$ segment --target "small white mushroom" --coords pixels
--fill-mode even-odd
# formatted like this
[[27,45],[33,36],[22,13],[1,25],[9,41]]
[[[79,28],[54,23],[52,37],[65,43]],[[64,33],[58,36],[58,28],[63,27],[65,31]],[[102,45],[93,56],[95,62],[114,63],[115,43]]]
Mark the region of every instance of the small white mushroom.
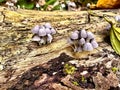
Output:
[[97,48],[98,47],[98,43],[94,40],[92,40],[91,43],[93,48]]
[[39,3],[36,3],[36,8],[40,8],[40,7]]
[[89,71],[84,71],[80,73],[82,76],[86,75],[88,72]]
[[86,7],[89,8],[90,8],[91,4],[89,3],[87,3]]
[[80,37],[82,38],[86,38],[87,36],[87,31],[86,33],[85,29],[82,29],[80,32]]
[[71,36],[69,37],[74,40],[79,38],[79,36],[77,32],[72,32]]
[[46,35],[47,34],[51,34],[52,33],[50,29],[49,28],[45,28]]
[[32,30],[31,30],[33,34],[38,34],[40,26],[39,28],[39,25],[35,25],[37,26],[34,26]]
[[51,24],[49,23],[45,23],[44,27],[45,25],[45,28],[52,28]]
[[87,32],[87,37],[90,41],[90,39],[94,39],[94,34],[91,32]]
[[47,42],[50,43],[52,42],[53,38],[51,34],[47,34],[48,38],[47,36]]
[[88,42],[84,44],[83,49],[85,51],[92,51],[93,49],[93,47],[91,43]]
[[79,41],[79,45],[81,45],[85,44],[85,39],[83,38],[82,37]]
[[46,36],[46,34],[45,29],[39,29],[39,36]]
[[51,33],[52,35],[56,34],[56,30],[53,28],[51,28]]
[[39,36],[35,35],[32,39],[32,41],[40,41],[41,40]]

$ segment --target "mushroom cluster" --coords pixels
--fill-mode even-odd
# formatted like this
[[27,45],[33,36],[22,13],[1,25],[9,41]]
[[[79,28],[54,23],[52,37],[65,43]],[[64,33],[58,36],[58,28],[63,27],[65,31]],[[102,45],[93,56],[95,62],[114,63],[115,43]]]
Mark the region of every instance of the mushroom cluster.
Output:
[[53,39],[53,35],[56,34],[56,30],[52,27],[50,23],[45,23],[45,24],[40,26],[38,25],[34,26],[32,29],[32,33],[34,34],[32,38],[32,41],[38,42],[40,44],[38,45],[42,45],[46,44],[51,43]]
[[75,53],[76,52],[88,51],[92,51],[93,49],[98,47],[98,43],[96,41],[93,33],[89,31],[87,31],[84,29],[80,30],[77,30],[71,33],[70,38],[69,36],[68,41],[71,45]]

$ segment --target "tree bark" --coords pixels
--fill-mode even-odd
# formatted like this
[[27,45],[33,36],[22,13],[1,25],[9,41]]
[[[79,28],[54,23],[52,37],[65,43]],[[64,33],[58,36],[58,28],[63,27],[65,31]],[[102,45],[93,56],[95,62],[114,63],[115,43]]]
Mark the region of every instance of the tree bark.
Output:
[[[31,68],[35,66],[46,62],[58,56],[63,52],[73,57],[78,59],[84,57],[85,57],[89,54],[100,52],[103,48],[103,47],[112,51],[114,51],[113,50],[109,44],[104,41],[104,37],[106,36],[106,32],[104,29],[105,25],[107,25],[107,21],[106,23],[104,19],[101,19],[97,17],[91,17],[91,22],[87,24],[87,11],[72,12],[64,11],[54,11],[50,12],[30,10],[24,10],[20,9],[16,11],[12,11],[6,8],[2,7],[0,7],[0,15],[1,13],[0,20],[0,63],[1,61],[0,67],[1,71],[0,72],[0,80],[1,90],[5,90],[16,82],[24,72]],[[96,34],[95,35],[96,39],[99,44],[98,48],[91,52],[74,53],[71,48],[69,44],[67,42],[67,38],[72,31],[81,29],[83,28],[92,32]],[[47,45],[41,46],[39,46],[31,41],[33,34],[31,33],[31,29],[37,24],[41,25],[45,23],[50,22],[55,29],[56,27],[57,32],[52,43]],[[105,10],[99,10],[94,12],[100,15],[101,15],[105,14],[113,16],[117,14],[114,13],[120,13],[119,10],[108,10],[106,13]]]

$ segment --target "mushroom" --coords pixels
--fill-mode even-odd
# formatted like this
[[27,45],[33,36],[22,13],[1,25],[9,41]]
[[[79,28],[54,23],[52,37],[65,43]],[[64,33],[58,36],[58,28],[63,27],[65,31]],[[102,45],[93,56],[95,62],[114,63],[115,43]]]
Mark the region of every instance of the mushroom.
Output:
[[88,42],[84,44],[83,49],[85,51],[92,51],[93,49],[93,47],[91,43]]
[[32,39],[32,41],[40,41],[41,40],[39,36],[35,35]]
[[92,40],[91,43],[93,47],[93,48],[97,48],[98,47],[98,43],[94,40]]
[[45,28],[52,28],[51,24],[49,23],[45,23],[44,27],[45,25]]
[[54,34],[52,35],[56,34],[56,30],[53,28],[51,28],[51,34]]
[[32,30],[31,30],[33,34],[38,34],[40,27],[41,26],[38,25],[34,26]]
[[87,32],[87,39],[89,40],[94,39],[94,34],[91,32]]
[[85,44],[85,39],[83,38],[81,38],[78,43],[80,44],[78,45],[82,45]]
[[80,32],[80,37],[82,38],[86,38],[87,36],[87,31],[86,33],[85,29],[82,29]]
[[76,31],[72,33],[70,37],[70,38],[74,40],[79,38],[79,36],[77,32]]
[[50,29],[49,28],[45,28],[46,35],[47,34],[51,34],[52,33]]
[[39,29],[39,36],[46,36],[46,34],[45,29]]
[[47,36],[47,42],[50,43],[52,42],[53,38],[51,34],[47,34],[48,38]]

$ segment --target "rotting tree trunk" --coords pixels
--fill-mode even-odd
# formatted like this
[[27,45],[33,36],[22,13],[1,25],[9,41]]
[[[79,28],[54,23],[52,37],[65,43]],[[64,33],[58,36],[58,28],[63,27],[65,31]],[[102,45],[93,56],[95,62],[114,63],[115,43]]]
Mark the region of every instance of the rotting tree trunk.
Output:
[[[106,35],[103,29],[106,24],[107,24],[104,20],[97,17],[92,17],[90,23],[86,23],[87,21],[87,12],[85,11],[74,12],[58,11],[49,12],[30,10],[23,10],[11,11],[5,8],[1,7],[0,8],[0,14],[1,12],[0,21],[0,60],[1,64],[0,66],[2,70],[0,72],[0,85],[1,90],[4,90],[14,84],[21,75],[23,73],[29,69],[39,64],[45,63],[49,60],[58,56],[63,52],[64,52],[73,57],[76,58],[86,57],[89,54],[100,52],[103,48],[103,47],[112,51],[113,51],[110,45],[106,43],[103,39]],[[98,48],[91,52],[74,53],[71,48],[69,44],[67,42],[67,37],[72,31],[78,29],[82,29],[80,28],[84,28],[89,30],[95,33],[97,42],[99,43],[99,48]],[[31,29],[34,25],[39,24],[43,24],[47,22],[50,22],[54,28],[55,27],[57,30],[57,34],[55,35],[53,43],[49,44],[50,45],[38,46],[31,42],[32,32],[31,34]],[[114,16],[115,14],[113,13],[120,13],[119,10],[111,10],[115,12],[113,12],[109,11],[105,12],[101,11],[94,11],[102,15],[105,14],[103,13]]]

